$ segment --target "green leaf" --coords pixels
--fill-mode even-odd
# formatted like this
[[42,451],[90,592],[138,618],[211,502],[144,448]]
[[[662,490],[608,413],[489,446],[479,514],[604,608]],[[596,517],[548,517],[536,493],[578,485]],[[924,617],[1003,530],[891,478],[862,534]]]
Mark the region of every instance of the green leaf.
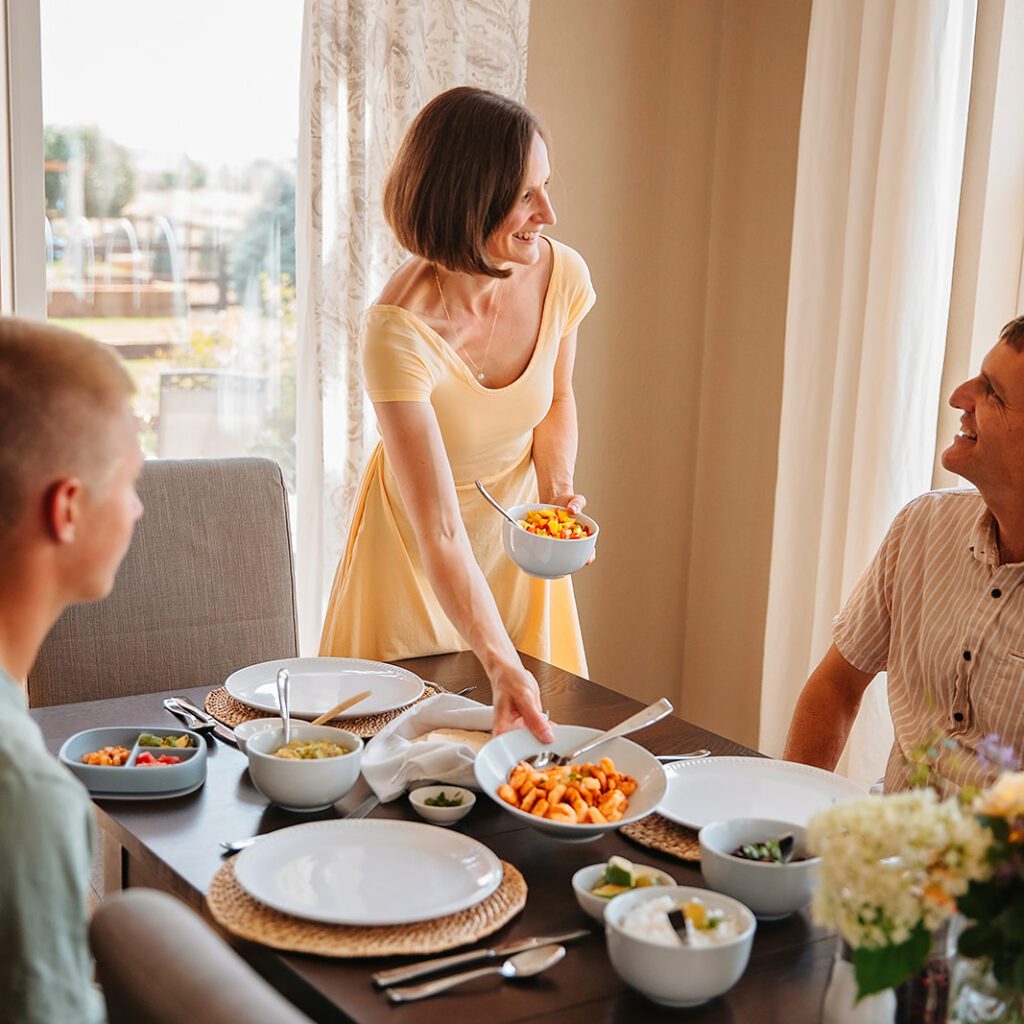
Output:
[[1014,965],[1013,971],[1012,982],[1014,989],[1019,992],[1024,990],[1024,952],[1018,955]]
[[993,949],[998,945],[998,934],[988,923],[977,923],[963,930],[958,941],[958,952],[963,956],[974,959],[988,956]]
[[908,939],[903,943],[875,949],[858,949],[853,952],[853,964],[858,987],[858,1001],[866,996],[894,987],[911,977],[924,966],[931,948],[931,935],[922,923],[918,922]]
[[1000,930],[1007,940],[1016,944],[1024,942],[1024,916],[1014,904],[1012,902],[993,919],[993,925]]

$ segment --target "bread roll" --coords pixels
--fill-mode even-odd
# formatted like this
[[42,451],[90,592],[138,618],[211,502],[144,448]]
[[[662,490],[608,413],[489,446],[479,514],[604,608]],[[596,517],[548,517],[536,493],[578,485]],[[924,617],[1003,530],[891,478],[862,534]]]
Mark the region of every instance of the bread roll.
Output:
[[440,728],[415,737],[413,741],[441,742],[465,745],[471,748],[475,754],[493,737],[489,731],[477,731],[454,728]]

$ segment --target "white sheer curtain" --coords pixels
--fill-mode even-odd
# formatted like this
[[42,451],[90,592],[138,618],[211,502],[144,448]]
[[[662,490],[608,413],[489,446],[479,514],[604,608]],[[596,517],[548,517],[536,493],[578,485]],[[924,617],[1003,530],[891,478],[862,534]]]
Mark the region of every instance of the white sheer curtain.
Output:
[[[778,472],[761,704],[761,750],[780,755],[795,701],[809,673],[831,643],[831,621],[876,548],[898,508],[930,487],[963,163],[976,9],[975,0],[814,0],[799,147]],[[869,689],[848,749],[847,774],[864,783],[881,777],[892,735],[882,678]]]
[[301,648],[304,654],[316,653],[325,598],[344,542],[361,470],[376,438],[371,409],[364,399],[358,356],[358,333],[361,314],[403,258],[384,222],[381,210],[382,181],[407,125],[432,96],[457,84],[485,87],[520,100],[525,97],[529,0],[310,0],[305,0],[297,197],[297,281],[299,309],[297,559]]

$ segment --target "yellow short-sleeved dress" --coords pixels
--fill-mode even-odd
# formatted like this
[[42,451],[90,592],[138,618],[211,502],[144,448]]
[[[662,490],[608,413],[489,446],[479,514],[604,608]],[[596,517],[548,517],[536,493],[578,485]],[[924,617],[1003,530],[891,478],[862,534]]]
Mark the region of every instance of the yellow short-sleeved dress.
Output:
[[[561,338],[575,328],[593,305],[595,295],[585,262],[574,249],[550,239],[553,252],[551,277],[544,301],[536,347],[527,368],[516,381],[504,388],[486,389],[444,339],[413,314],[397,306],[372,306],[365,315],[362,354],[367,391],[372,401],[430,401],[435,411],[454,477],[462,514],[474,554],[489,584],[506,628],[516,648],[579,675],[586,675],[586,663],[571,580],[544,581],[527,576],[504,554],[500,517],[479,495],[473,481],[480,478],[504,506],[538,500],[538,486],[532,458],[533,429],[546,416],[552,401],[555,363]],[[387,455],[379,442],[364,473],[346,548],[335,577],[322,635],[320,654],[389,661],[469,649],[437,601],[420,557],[418,544]]]

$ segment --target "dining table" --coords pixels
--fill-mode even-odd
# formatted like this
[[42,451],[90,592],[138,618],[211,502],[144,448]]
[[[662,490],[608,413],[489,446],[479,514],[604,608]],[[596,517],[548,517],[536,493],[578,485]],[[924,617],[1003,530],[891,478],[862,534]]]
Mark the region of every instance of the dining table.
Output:
[[[650,1002],[619,979],[606,954],[604,931],[578,907],[571,885],[574,871],[617,855],[665,870],[681,885],[704,886],[699,866],[633,843],[614,829],[591,842],[567,843],[541,834],[481,795],[471,813],[453,827],[480,841],[523,874],[529,891],[523,911],[477,946],[589,927],[590,935],[567,945],[567,956],[549,971],[530,980],[508,981],[493,975],[418,1002],[391,1004],[370,977],[376,971],[421,959],[409,957],[339,959],[282,952],[225,934],[225,938],[256,970],[314,1021],[413,1024],[432,1021],[557,1024],[682,1020],[696,1024],[814,1024],[818,1021],[836,950],[836,935],[814,924],[807,909],[779,922],[759,922],[749,963],[740,981],[727,994],[695,1008],[669,1009]],[[95,801],[104,854],[106,889],[140,885],[171,892],[208,917],[204,896],[223,862],[222,841],[270,832],[302,822],[335,818],[364,801],[371,791],[362,778],[336,809],[310,814],[291,813],[269,804],[250,781],[245,754],[228,745],[209,738],[207,779],[197,792],[167,800]],[[163,698],[182,693],[201,707],[210,687],[184,686],[179,690],[36,708],[30,712],[54,755],[69,736],[86,728],[114,725],[155,727],[178,724],[162,706]],[[524,655],[523,662],[538,680],[545,708],[554,722],[608,729],[644,706],[639,700]],[[707,748],[715,755],[757,756],[756,751],[671,715],[631,738],[657,755]],[[491,702],[486,675],[472,652],[463,652],[395,662],[449,692],[473,685],[472,699]],[[370,818],[419,821],[405,796],[375,808]]]

